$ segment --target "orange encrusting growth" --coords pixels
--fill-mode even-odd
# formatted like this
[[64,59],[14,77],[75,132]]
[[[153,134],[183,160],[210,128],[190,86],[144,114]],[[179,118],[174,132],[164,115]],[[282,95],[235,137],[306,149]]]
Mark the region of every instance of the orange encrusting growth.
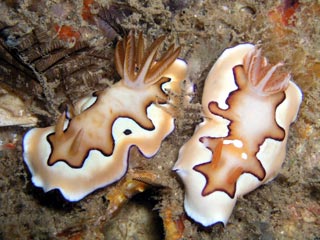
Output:
[[201,194],[205,196],[217,190],[226,192],[232,199],[236,191],[236,183],[241,174],[245,173],[249,173],[255,176],[262,182],[266,174],[265,170],[257,156],[260,147],[267,137],[280,141],[284,140],[285,134],[284,129],[277,124],[276,119],[276,108],[285,98],[285,91],[288,86],[290,78],[290,74],[281,72],[279,68],[282,64],[272,65],[268,64],[266,59],[261,56],[261,51],[255,48],[245,56],[243,65],[238,65],[233,68],[234,77],[238,89],[230,93],[226,103],[230,107],[226,110],[219,108],[218,103],[214,101],[210,102],[208,107],[211,113],[222,117],[230,121],[228,127],[229,131],[228,136],[223,138],[203,137],[199,139],[212,153],[212,158],[210,162],[199,164],[193,168],[204,175],[206,179],[206,184]]
[[278,6],[274,8],[268,12],[268,18],[271,23],[272,23],[273,27],[272,33],[277,33],[275,34],[279,37],[285,36],[286,35],[290,33],[290,29],[287,27],[295,26],[296,20],[296,12],[297,12],[300,5],[298,1],[294,0],[293,1],[283,0],[281,5]]
[[76,30],[72,27],[67,25],[63,25],[61,26],[55,23],[54,28],[58,35],[58,38],[61,40],[67,41],[78,40],[80,37],[80,32]]
[[284,26],[294,25],[294,18],[293,18],[296,11],[299,6],[299,2],[297,1],[292,1],[292,3],[287,3],[290,1],[285,0],[281,5],[272,10],[268,13],[269,17],[270,20],[275,23],[278,23]]
[[83,0],[82,16],[83,20],[90,21],[92,20],[94,15],[91,13],[91,9],[92,3],[93,5],[95,1],[93,0]]
[[[65,41],[69,42],[73,41],[77,41],[80,39],[81,35],[81,29],[76,29],[73,27],[68,25],[62,24],[64,25],[58,24],[57,23],[53,25],[53,27],[59,39]],[[91,11],[91,7],[94,3],[94,0],[83,0],[83,6],[81,14],[82,19],[89,22],[94,20],[94,16]]]

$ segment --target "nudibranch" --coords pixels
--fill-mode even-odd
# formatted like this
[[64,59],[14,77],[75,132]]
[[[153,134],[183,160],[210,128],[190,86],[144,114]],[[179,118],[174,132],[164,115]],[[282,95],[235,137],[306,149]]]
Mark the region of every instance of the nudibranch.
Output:
[[124,176],[128,167],[129,149],[134,146],[147,158],[154,156],[160,147],[162,140],[174,130],[174,118],[172,113],[175,100],[169,96],[169,91],[178,93],[182,82],[186,76],[186,62],[177,58],[181,49],[172,46],[157,60],[156,56],[164,37],[157,38],[149,48],[145,50],[142,34],[136,39],[132,31],[127,37],[117,43],[115,51],[115,67],[122,79],[105,90],[97,92],[78,101],[74,106],[63,113],[58,120],[56,125],[44,128],[35,128],[28,131],[23,139],[24,160],[32,175],[32,181],[36,186],[41,187],[46,191],[54,189],[59,189],[63,196],[70,201],[78,201],[95,190],[115,182]]
[[185,195],[184,206],[188,215],[197,222],[206,227],[220,222],[226,225],[238,197],[243,195],[272,180],[278,174],[285,157],[289,126],[296,118],[302,98],[302,93],[295,83],[291,82],[291,75],[283,70],[282,63],[271,65],[256,46],[249,44],[241,44],[224,51],[210,71],[206,80],[202,100],[202,104],[204,119],[197,127],[192,137],[181,148],[174,169],[181,178],[185,186]]

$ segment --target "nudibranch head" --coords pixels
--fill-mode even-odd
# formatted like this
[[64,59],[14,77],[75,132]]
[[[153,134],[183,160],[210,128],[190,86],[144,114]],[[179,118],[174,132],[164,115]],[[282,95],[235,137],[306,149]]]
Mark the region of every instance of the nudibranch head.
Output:
[[289,126],[296,118],[302,98],[301,90],[291,81],[291,75],[281,69],[282,63],[274,65],[269,64],[266,58],[262,56],[260,49],[251,44],[241,44],[235,47],[225,50],[211,69],[205,83],[202,102],[204,121],[199,124],[190,140],[181,147],[174,169],[183,180],[186,192],[184,204],[186,212],[191,218],[205,226],[212,225],[219,222],[226,224],[231,214],[237,198],[255,189],[262,184],[272,180],[279,172],[285,157]]
[[175,100],[168,97],[168,91],[179,92],[179,83],[186,78],[186,62],[176,58],[181,50],[172,46],[160,59],[156,59],[156,55],[163,38],[157,39],[145,52],[141,33],[136,41],[133,31],[127,38],[118,42],[115,52],[115,66],[122,79],[109,88],[79,100],[71,111],[68,110],[59,117],[56,126],[31,129],[25,136],[23,141],[24,159],[32,175],[32,180],[35,185],[41,187],[46,191],[53,189],[59,189],[65,198],[71,201],[79,200],[98,188],[108,185],[120,179],[126,172],[130,148],[135,145],[145,157],[151,157],[159,150],[162,140],[174,130],[174,117],[169,113]]

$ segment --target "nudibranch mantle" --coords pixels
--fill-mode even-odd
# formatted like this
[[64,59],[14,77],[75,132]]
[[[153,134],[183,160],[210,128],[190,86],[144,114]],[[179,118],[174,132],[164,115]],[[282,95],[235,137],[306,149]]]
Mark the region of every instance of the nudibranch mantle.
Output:
[[93,191],[117,181],[126,174],[130,148],[135,145],[144,156],[150,158],[159,150],[162,140],[174,130],[174,118],[171,114],[175,99],[168,96],[168,91],[179,93],[181,83],[186,77],[186,64],[183,60],[177,59],[180,49],[173,46],[158,60],[155,59],[158,49],[164,38],[159,38],[145,51],[142,33],[136,41],[132,31],[127,38],[118,42],[115,52],[115,61],[117,70],[122,79],[109,88],[86,97],[78,101],[72,109],[67,111],[60,116],[56,125],[44,128],[35,128],[26,133],[23,141],[24,159],[32,175],[32,180],[35,185],[47,191],[54,189],[59,189],[64,197],[70,201],[78,201]]
[[205,83],[202,101],[204,120],[199,124],[190,140],[184,144],[180,150],[178,159],[173,169],[178,173],[185,185],[185,197],[184,206],[187,213],[191,218],[205,226],[209,226],[219,222],[226,224],[231,214],[237,198],[272,180],[279,172],[285,157],[289,126],[296,119],[302,98],[302,93],[296,84],[292,82],[290,74],[281,71],[282,64],[271,65],[261,54],[261,50],[251,44],[241,44],[235,47],[225,50],[211,69]]

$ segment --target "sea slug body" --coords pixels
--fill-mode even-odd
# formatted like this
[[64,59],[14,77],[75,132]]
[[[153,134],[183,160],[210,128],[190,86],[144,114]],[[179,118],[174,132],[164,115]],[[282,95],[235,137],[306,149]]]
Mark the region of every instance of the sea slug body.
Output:
[[35,185],[47,191],[54,189],[59,189],[64,197],[70,201],[77,201],[97,189],[108,185],[117,181],[125,175],[128,165],[129,151],[132,146],[136,146],[144,156],[149,158],[156,154],[164,138],[174,130],[174,118],[170,113],[174,100],[169,98],[168,91],[177,92],[181,82],[186,78],[186,62],[177,58],[181,49],[172,46],[164,53],[160,59],[156,59],[157,52],[164,38],[160,37],[145,51],[144,46],[144,41],[141,33],[137,39],[132,31],[128,36],[118,43],[115,50],[115,66],[122,79],[107,89],[93,94],[78,101],[72,109],[63,113],[58,120],[56,126],[41,128],[34,128],[27,132],[23,140],[24,160],[32,175],[32,180]]
[[269,64],[266,58],[262,56],[261,50],[251,44],[241,44],[225,50],[214,65],[209,73],[205,83],[202,101],[204,120],[197,127],[192,138],[181,147],[174,169],[182,179],[185,186],[185,197],[184,206],[187,213],[190,217],[204,226],[208,226],[221,222],[225,225],[229,219],[238,197],[243,195],[272,180],[279,172],[285,157],[289,126],[296,118],[302,98],[302,93],[295,83],[291,82],[291,75],[282,70],[282,62],[275,65]]

